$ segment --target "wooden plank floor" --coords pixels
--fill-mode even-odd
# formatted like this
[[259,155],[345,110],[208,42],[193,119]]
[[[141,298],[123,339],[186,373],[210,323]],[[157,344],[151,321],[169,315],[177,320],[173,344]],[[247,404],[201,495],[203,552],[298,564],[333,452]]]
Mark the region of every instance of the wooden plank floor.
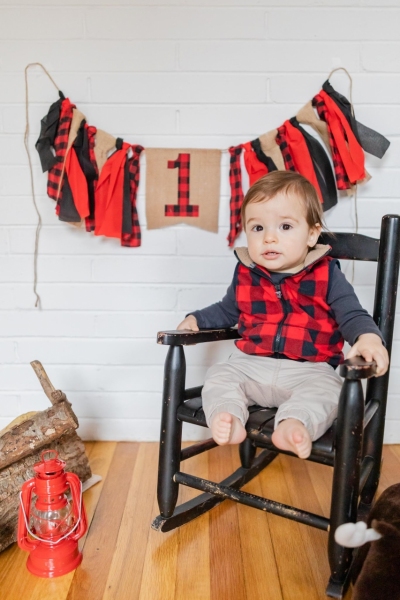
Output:
[[[102,476],[104,480],[85,493],[85,502],[90,523],[89,531],[81,543],[84,555],[82,565],[74,572],[53,580],[40,579],[30,574],[25,567],[27,554],[14,545],[0,555],[0,596],[2,600],[266,600],[322,600],[329,574],[326,553],[327,533],[227,501],[207,514],[180,529],[166,534],[158,533],[150,529],[151,520],[157,514],[156,489],[158,447],[157,443],[111,443],[98,442],[85,444],[93,472]],[[328,516],[331,469],[317,464],[282,456],[244,488],[248,492],[264,496]],[[198,476],[218,480],[222,479],[239,466],[237,447],[222,447],[191,459],[182,464]],[[385,446],[383,471],[379,493],[392,484],[400,481],[400,446]],[[182,486],[179,502],[195,496],[198,492]],[[345,600],[352,599],[350,590]]]

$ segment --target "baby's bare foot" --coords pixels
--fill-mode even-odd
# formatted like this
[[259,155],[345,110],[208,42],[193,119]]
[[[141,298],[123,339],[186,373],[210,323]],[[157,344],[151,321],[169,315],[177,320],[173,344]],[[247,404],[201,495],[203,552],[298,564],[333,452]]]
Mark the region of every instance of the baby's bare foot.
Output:
[[246,436],[246,431],[239,419],[231,414],[226,412],[218,413],[212,418],[210,426],[213,438],[217,444],[221,445],[242,443]]
[[274,445],[283,450],[291,451],[296,454],[301,458],[305,459],[310,455],[312,443],[310,435],[304,425],[299,420],[292,418],[288,418],[288,419],[281,421],[272,436],[272,441]]

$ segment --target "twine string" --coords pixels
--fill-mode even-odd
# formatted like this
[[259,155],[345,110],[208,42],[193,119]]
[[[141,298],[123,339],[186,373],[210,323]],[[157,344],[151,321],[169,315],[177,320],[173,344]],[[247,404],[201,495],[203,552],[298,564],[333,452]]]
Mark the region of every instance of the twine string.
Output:
[[29,168],[30,173],[31,191],[34,207],[38,218],[35,235],[34,260],[34,283],[33,290],[36,297],[35,307],[41,308],[41,300],[39,295],[37,292],[37,270],[38,254],[39,240],[42,223],[41,215],[37,204],[34,185],[33,169],[31,156],[29,146],[30,125],[29,120],[29,97],[28,74],[29,67],[40,66],[59,92],[59,88],[45,67],[40,63],[29,63],[25,68],[25,98],[26,120],[26,124],[24,136],[24,143],[28,158]]
[[333,73],[334,73],[341,70],[345,72],[349,79],[349,96],[351,107],[352,115],[354,118],[354,110],[352,97],[352,93],[353,81],[351,76],[348,70],[344,67],[338,67],[333,69],[330,73],[328,77],[328,81],[329,80]]
[[[351,75],[345,67],[337,67],[332,70],[328,77],[329,80],[332,74],[338,71],[344,71],[348,77],[349,81],[349,99],[351,107],[351,112],[353,117],[355,117],[352,95],[353,85],[353,81]],[[358,186],[357,181],[354,186],[354,201],[355,223],[355,233],[358,233],[359,226],[358,215],[358,205],[357,200]],[[353,259],[352,264],[352,270],[351,283],[353,284],[354,280],[355,270],[355,262]]]

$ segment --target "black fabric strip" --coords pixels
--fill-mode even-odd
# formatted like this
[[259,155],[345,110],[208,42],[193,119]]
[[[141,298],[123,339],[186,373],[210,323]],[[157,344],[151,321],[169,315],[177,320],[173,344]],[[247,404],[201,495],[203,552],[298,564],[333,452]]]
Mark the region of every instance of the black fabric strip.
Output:
[[122,226],[122,234],[132,234],[132,206],[130,194],[130,183],[129,160],[127,154],[124,169],[123,196],[123,203]]
[[390,145],[390,141],[382,135],[368,127],[357,121],[357,128],[359,136],[361,140],[361,145],[365,151],[374,156],[380,159],[384,156],[386,152]]
[[98,178],[97,172],[90,159],[89,148],[89,141],[86,126],[85,128],[86,121],[83,120],[80,126],[75,140],[73,145],[81,168],[85,176],[88,187],[89,209],[90,213],[89,218],[94,221],[95,217],[94,183]]
[[358,122],[352,114],[350,102],[345,97],[335,90],[328,80],[323,83],[322,88],[331,98],[343,113],[351,128],[357,140],[365,151],[379,158],[382,158],[390,145],[389,140],[379,133],[372,129]]
[[117,151],[122,149],[123,139],[118,137],[116,140],[116,149]]
[[323,147],[318,140],[308,133],[299,123],[294,116],[289,122],[300,131],[304,138],[311,158],[313,163],[314,169],[321,192],[323,199],[323,209],[325,212],[337,204],[337,193],[334,175],[332,169],[329,159]]
[[46,172],[56,164],[57,160],[52,150],[57,131],[60,118],[61,106],[62,100],[60,99],[52,104],[46,116],[41,121],[41,128],[39,137],[35,145],[36,150],[38,151],[43,172]]
[[266,166],[269,172],[278,170],[272,158],[266,155],[263,151],[261,147],[261,143],[259,138],[257,138],[251,142],[251,145],[256,154],[258,160]]
[[361,146],[361,141],[359,137],[356,120],[352,113],[351,105],[347,98],[335,90],[327,79],[322,86],[322,89],[328,94],[338,107],[344,115],[350,126],[357,140]]
[[68,180],[67,174],[65,171],[64,175],[64,179],[62,189],[62,193],[61,197],[58,202],[60,208],[58,217],[60,221],[78,223],[82,220],[75,206],[71,189]]

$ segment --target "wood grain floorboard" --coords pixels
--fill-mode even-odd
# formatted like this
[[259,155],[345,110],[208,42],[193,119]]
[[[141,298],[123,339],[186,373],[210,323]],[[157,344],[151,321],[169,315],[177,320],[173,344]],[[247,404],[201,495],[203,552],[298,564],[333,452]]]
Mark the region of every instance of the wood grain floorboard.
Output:
[[116,542],[138,451],[139,443],[119,443],[116,448],[104,482],[102,491],[90,527],[84,548],[83,560],[80,569],[77,569],[68,593],[67,600],[102,600],[111,562],[114,555]]
[[[246,600],[244,571],[242,559],[239,529],[238,508],[237,503],[226,501],[209,512],[210,536],[210,572],[211,600]],[[232,450],[228,445],[211,450],[209,454],[209,474],[211,480],[219,482],[236,469],[238,465],[237,461],[232,460]],[[232,448],[236,455],[238,448]]]
[[[327,536],[325,532],[228,501],[182,528],[163,535],[150,529],[150,523],[158,512],[156,493],[158,443],[113,443],[97,442],[87,444],[86,449],[93,472],[102,476],[103,481],[85,492],[84,499],[91,527],[80,543],[84,554],[83,564],[74,572],[52,580],[34,577],[26,569],[27,554],[14,545],[0,554],[0,600],[324,600],[325,589],[329,575],[326,546]],[[245,486],[245,491],[327,516],[329,515],[332,469],[318,464],[280,456],[256,478]],[[219,482],[240,466],[237,447],[222,447],[182,462],[182,470]],[[400,445],[384,447],[382,472],[379,494],[387,487],[400,481]],[[181,485],[178,503],[183,502],[197,495],[197,491]],[[352,598],[349,590],[345,600]]]
[[[321,596],[316,590],[312,574],[313,566],[310,561],[300,528],[304,526],[295,522],[270,514],[269,519],[272,539],[284,600],[320,600]],[[290,505],[292,500],[285,479],[280,455],[261,475],[261,485],[264,496],[282,503]]]
[[[249,600],[283,600],[281,588],[269,523],[269,516],[266,512],[242,505],[238,506],[239,526],[246,595]],[[259,496],[263,495],[261,486],[260,477],[256,477],[242,489],[247,492]],[[260,476],[266,476],[266,472]]]
[[392,446],[385,446],[384,449],[384,453],[385,451],[384,457],[386,454],[386,452],[393,454],[397,461],[397,466],[395,466],[394,470],[393,477],[395,480],[394,484],[400,480],[400,446],[390,445]]
[[[319,515],[323,513],[315,488],[312,484],[306,465],[306,461],[299,460],[291,457],[282,455],[281,460],[285,479],[290,495],[292,505]],[[311,571],[314,581],[315,588],[322,595],[330,575],[329,565],[326,550],[328,538],[327,532],[301,524],[299,528],[310,565],[318,565],[318,568],[312,568]]]
[[400,455],[398,452],[398,446],[384,446],[383,451],[383,457],[382,470],[379,487],[378,488],[378,497],[382,492],[382,491],[391,485],[400,482]]
[[[177,530],[178,536],[177,569],[176,575],[175,600],[188,600],[188,590],[190,590],[190,600],[210,600],[210,545],[209,512],[198,518]],[[208,454],[204,453],[183,462],[181,466],[182,471],[190,472],[201,478],[209,479]],[[198,495],[198,491],[185,486],[180,486],[181,492],[179,499],[179,503],[187,501]]]
[[[139,600],[174,600],[175,594],[179,531],[177,530],[162,534],[151,529],[148,535],[147,546],[145,556],[140,589]],[[159,513],[156,495],[155,494],[152,509],[151,520]]]
[[321,509],[321,515],[329,519],[330,512],[333,472],[333,468],[322,464],[305,461],[305,466],[310,478],[311,484],[317,496]]
[[158,453],[158,443],[144,443],[140,445],[136,460],[132,478],[121,522],[115,551],[111,565],[103,598],[107,600],[135,600],[139,598],[142,581],[143,569],[150,531],[150,526],[156,490]]

